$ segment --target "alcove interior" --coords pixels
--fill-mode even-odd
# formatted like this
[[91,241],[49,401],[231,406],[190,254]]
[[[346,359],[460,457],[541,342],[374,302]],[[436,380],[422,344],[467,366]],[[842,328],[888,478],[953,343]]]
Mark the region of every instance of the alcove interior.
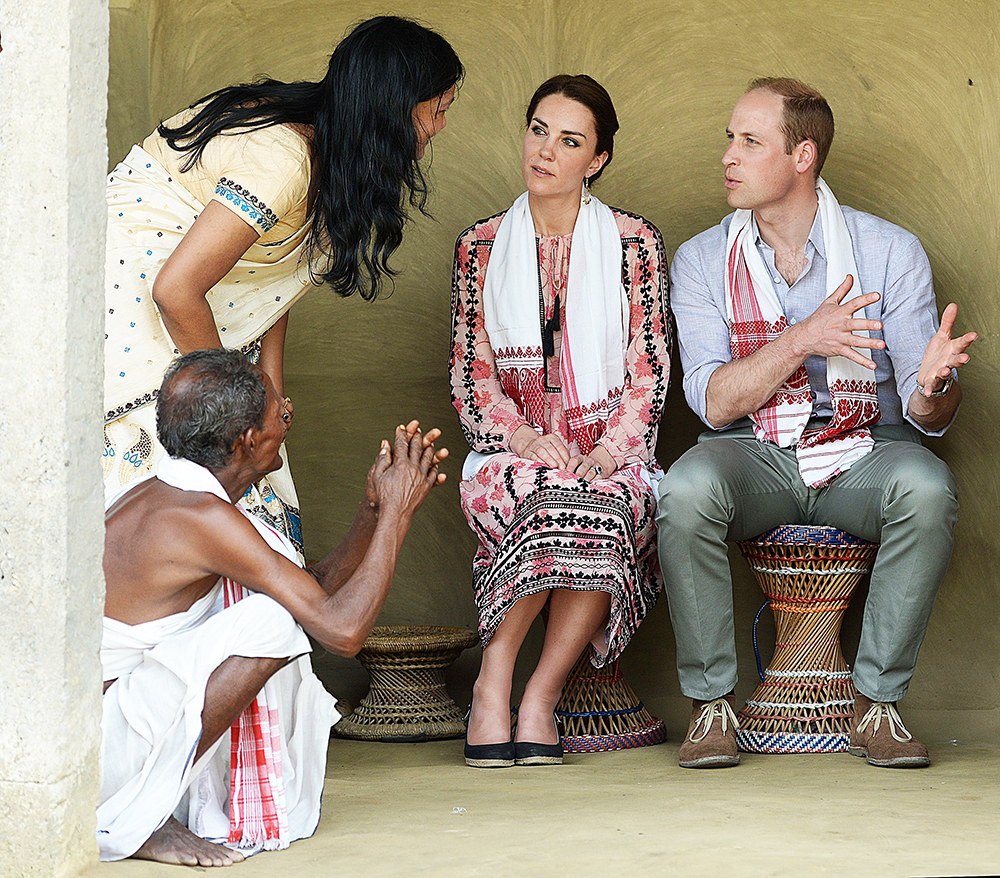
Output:
[[[459,97],[429,155],[433,219],[415,217],[392,264],[400,271],[393,294],[372,304],[316,288],[291,313],[286,364],[287,391],[296,404],[295,428],[287,443],[302,509],[308,558],[319,558],[339,541],[352,519],[380,439],[411,417],[442,428],[452,453],[446,485],[434,492],[413,523],[380,623],[476,626],[469,568],[476,544],[459,507],[458,480],[466,446],[449,399],[450,289],[454,240],[467,225],[506,208],[521,190],[519,155],[523,108],[534,87],[555,72],[587,72],[602,82],[614,98],[621,124],[613,163],[595,190],[605,202],[647,216],[662,232],[668,253],[727,213],[720,163],[731,106],[754,75],[791,75],[818,87],[834,108],[838,131],[824,174],[841,202],[890,219],[920,236],[934,269],[939,305],[959,303],[959,328],[980,330],[971,364],[961,373],[966,401],[947,437],[927,442],[956,472],[962,506],[951,568],[938,599],[905,708],[911,727],[927,741],[992,742],[1000,724],[1000,637],[997,562],[998,458],[997,328],[1000,324],[997,144],[998,73],[997,12],[987,0],[960,4],[899,0],[891,5],[821,0],[750,5],[730,0],[651,0],[607,6],[575,0],[513,0],[500,4],[431,0],[388,7],[365,0],[274,0],[265,6],[241,0],[111,0],[109,159],[112,166],[160,121],[213,89],[266,74],[284,80],[319,78],[333,45],[354,22],[386,11],[418,18],[450,39],[469,71]],[[682,737],[690,707],[678,690],[667,602],[662,599],[622,657],[622,670],[648,707],[666,720],[672,741]],[[732,553],[741,680],[737,695],[746,698],[756,682],[750,624],[763,598],[735,548]],[[701,426],[684,401],[677,358],[660,430],[658,457],[665,468],[695,442]],[[315,663],[328,688],[355,704],[365,690],[365,676],[356,662],[317,654]],[[469,650],[454,667],[448,683],[459,702],[467,699],[478,665],[478,650]],[[536,628],[522,653],[514,689],[522,686],[542,642]],[[862,613],[858,598],[845,623],[844,642],[849,659],[856,648]],[[765,659],[773,642],[773,626],[766,618],[759,634]]]

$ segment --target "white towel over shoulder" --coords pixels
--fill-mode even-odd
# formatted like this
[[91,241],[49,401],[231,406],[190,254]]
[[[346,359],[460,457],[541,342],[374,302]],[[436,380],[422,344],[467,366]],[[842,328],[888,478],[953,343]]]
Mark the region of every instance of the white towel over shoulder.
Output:
[[[877,423],[880,417],[874,373],[846,358],[838,356],[827,359],[827,379],[834,416],[820,431],[805,431],[812,412],[811,391],[805,365],[800,366],[762,407],[750,415],[757,440],[774,442],[780,447],[795,447],[800,475],[805,484],[815,488],[824,486],[872,449],[874,442],[868,426]],[[788,323],[752,235],[752,210],[736,210],[728,232],[726,274],[727,314],[733,359],[751,355],[789,328]],[[816,190],[828,260],[827,291],[831,295],[850,274],[855,282],[846,298],[851,300],[862,293],[851,238],[838,202],[824,180],[817,179]],[[864,319],[865,311],[861,307],[853,316]],[[868,336],[867,330],[855,330],[857,336]]]

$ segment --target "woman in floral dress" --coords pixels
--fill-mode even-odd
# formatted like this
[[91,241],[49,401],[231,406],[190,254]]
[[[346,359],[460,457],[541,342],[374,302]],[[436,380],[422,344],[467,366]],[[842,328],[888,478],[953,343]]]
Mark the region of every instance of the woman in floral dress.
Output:
[[[480,543],[472,568],[484,655],[474,690],[466,744],[466,762],[476,767],[555,763],[563,758],[553,713],[569,670],[589,641],[596,667],[618,657],[657,598],[661,587],[655,544],[655,483],[660,473],[653,456],[669,375],[670,344],[666,264],[660,232],[642,217],[607,207],[590,194],[590,185],[611,160],[617,118],[608,92],[590,77],[559,75],[541,85],[528,105],[521,171],[528,189],[508,210],[471,227],[458,238],[455,261],[451,369],[452,397],[472,452],[464,465],[461,491],[463,510]],[[532,621],[547,604],[545,646],[519,707],[516,735],[510,740],[510,698],[514,661]]]

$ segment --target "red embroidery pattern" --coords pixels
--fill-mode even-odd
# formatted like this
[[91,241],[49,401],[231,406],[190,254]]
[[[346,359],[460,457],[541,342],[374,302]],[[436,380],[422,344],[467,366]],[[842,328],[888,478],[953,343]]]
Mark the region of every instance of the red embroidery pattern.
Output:
[[[785,331],[789,325],[784,315],[780,315],[776,322],[770,322],[763,319],[743,322],[733,322],[730,327],[730,342],[733,358],[737,359],[751,355]],[[803,404],[810,401],[810,389],[807,372],[803,364],[792,374],[759,411],[761,413],[768,409],[788,404]]]
[[507,348],[498,350],[494,353],[499,380],[504,392],[522,412],[529,423],[536,427],[542,424],[544,417],[544,376],[542,348]]
[[[801,432],[812,410],[810,386],[806,369],[802,364],[764,405],[751,415],[757,437],[785,446],[792,442],[797,443],[800,474],[813,488],[826,485],[870,447],[873,441],[866,425],[877,422],[880,417],[875,380],[833,379],[829,386],[833,416],[824,429],[810,433]],[[730,347],[734,360],[751,355],[789,328],[785,316],[781,315],[773,322],[765,319],[752,283],[741,246],[737,242],[728,254],[727,265],[730,301],[733,316],[730,328]],[[806,455],[802,453],[828,443],[829,447]]]
[[583,454],[589,454],[604,434],[610,418],[619,408],[624,388],[620,387],[610,390],[607,398],[586,406],[569,406],[564,409],[569,427]]
[[874,381],[849,380],[839,379],[830,385],[831,398],[834,406],[834,415],[824,430],[803,436],[799,444],[803,447],[814,447],[834,437],[841,438],[844,434],[875,423],[879,420],[880,414],[877,397],[877,389]]
[[730,341],[734,359],[738,359],[754,353],[766,344],[778,336],[788,328],[787,320],[781,315],[778,321],[773,323],[762,319],[749,321],[738,321],[734,320],[730,327]]

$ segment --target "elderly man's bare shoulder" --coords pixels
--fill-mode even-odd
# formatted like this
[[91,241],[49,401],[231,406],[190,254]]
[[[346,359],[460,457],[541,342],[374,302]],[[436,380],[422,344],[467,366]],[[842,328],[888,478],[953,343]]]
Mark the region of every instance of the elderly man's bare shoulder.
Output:
[[242,514],[230,503],[211,493],[180,490],[153,478],[139,484],[110,507],[106,514],[104,569],[107,588],[105,614],[129,624],[135,624],[186,610],[213,587],[219,576],[231,547],[255,532]]
[[139,484],[120,498],[105,513],[106,529],[117,536],[142,534],[145,539],[154,542],[166,542],[168,537],[175,537],[174,528],[180,528],[182,536],[190,526],[208,524],[225,527],[227,523],[237,526],[245,520],[232,503],[208,492],[178,489],[154,477]]

